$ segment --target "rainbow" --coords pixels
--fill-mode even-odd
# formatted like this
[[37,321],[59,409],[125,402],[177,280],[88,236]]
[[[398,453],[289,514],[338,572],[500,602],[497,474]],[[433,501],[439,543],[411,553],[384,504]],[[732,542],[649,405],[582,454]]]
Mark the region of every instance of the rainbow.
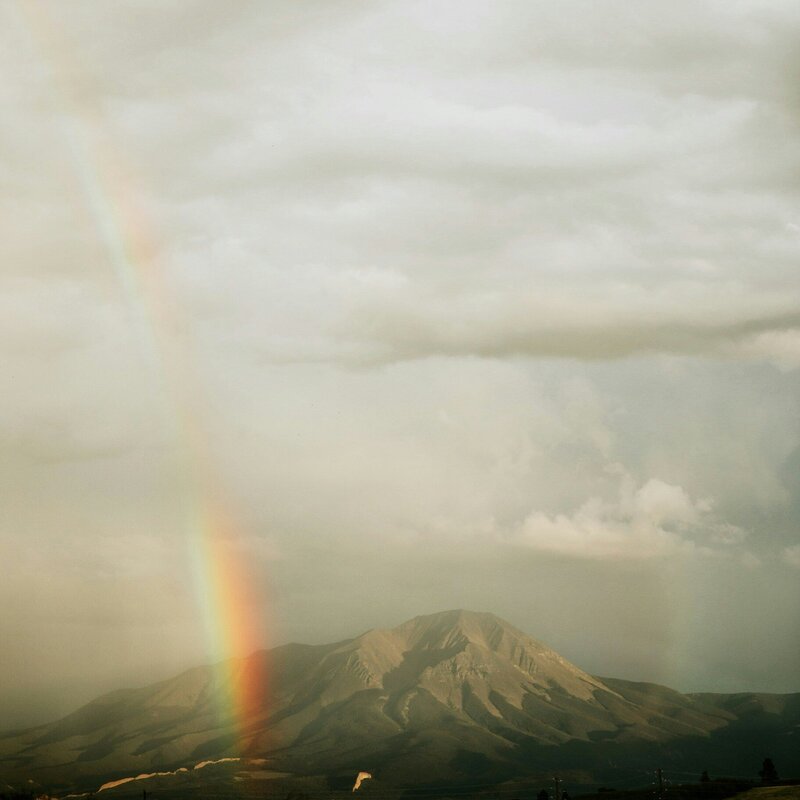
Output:
[[197,396],[186,343],[180,339],[180,318],[159,268],[159,248],[152,224],[135,201],[135,185],[118,154],[102,146],[106,126],[100,112],[83,99],[92,93],[78,91],[86,86],[86,77],[79,69],[66,40],[37,0],[19,0],[19,19],[49,73],[53,104],[58,112],[62,133],[81,192],[124,295],[148,362],[162,386],[178,452],[181,479],[188,502],[187,535],[197,597],[205,623],[210,660],[215,663],[216,711],[219,725],[232,729],[232,749],[244,754],[254,743],[248,739],[248,721],[265,710],[267,695],[267,673],[262,660],[245,658],[264,645],[267,623],[242,547],[243,535],[226,505],[220,479],[192,398]]

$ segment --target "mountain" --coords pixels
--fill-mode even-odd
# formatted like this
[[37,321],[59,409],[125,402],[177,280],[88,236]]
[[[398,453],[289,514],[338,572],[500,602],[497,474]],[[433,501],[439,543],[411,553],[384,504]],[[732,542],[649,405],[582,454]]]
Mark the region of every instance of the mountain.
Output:
[[[764,755],[769,753],[780,767],[799,773],[800,695],[684,695],[662,686],[591,676],[543,644],[490,613],[451,611],[418,617],[392,629],[371,630],[353,639],[324,646],[289,644],[220,666],[199,667],[153,686],[110,693],[54,723],[0,738],[0,779],[11,786],[32,779],[45,786],[96,788],[106,782],[143,774],[176,771],[181,780],[199,763],[232,758],[202,775],[233,770],[229,778],[334,776],[368,769],[383,786],[488,784],[558,771],[574,784],[613,780],[647,780],[654,763],[696,776],[704,769],[754,777]],[[238,683],[263,674],[269,687],[239,728],[223,711],[229,673]]]

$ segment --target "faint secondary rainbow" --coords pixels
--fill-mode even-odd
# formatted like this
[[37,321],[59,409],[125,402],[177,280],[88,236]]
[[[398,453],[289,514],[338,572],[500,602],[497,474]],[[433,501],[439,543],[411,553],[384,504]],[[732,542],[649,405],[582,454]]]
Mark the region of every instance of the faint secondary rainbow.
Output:
[[167,398],[175,441],[180,453],[180,469],[188,504],[188,531],[198,598],[203,614],[211,659],[219,665],[216,690],[220,723],[233,725],[235,745],[242,752],[248,747],[247,720],[265,706],[267,687],[265,664],[242,659],[263,645],[267,620],[241,547],[242,537],[226,505],[220,479],[193,401],[197,395],[185,344],[180,343],[180,321],[159,269],[157,238],[146,216],[135,202],[135,186],[117,153],[102,145],[102,135],[107,126],[95,108],[81,99],[82,78],[71,49],[37,0],[19,0],[20,17],[50,75],[63,137],[70,152],[71,161],[94,225],[101,237],[145,347],[148,359],[157,372]]

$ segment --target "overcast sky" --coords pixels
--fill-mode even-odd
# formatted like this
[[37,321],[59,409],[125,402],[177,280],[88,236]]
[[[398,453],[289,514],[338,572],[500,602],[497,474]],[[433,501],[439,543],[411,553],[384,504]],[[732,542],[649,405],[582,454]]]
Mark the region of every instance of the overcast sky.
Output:
[[211,472],[239,522],[238,547],[257,577],[267,643],[330,641],[432,611],[461,607],[498,613],[593,673],[661,682],[682,690],[800,690],[800,4],[793,0],[646,2],[491,0],[217,2],[10,0],[0,6],[0,437],[0,642],[0,728],[47,719],[109,689],[156,680],[209,658],[191,572],[180,423],[190,417],[210,456]]

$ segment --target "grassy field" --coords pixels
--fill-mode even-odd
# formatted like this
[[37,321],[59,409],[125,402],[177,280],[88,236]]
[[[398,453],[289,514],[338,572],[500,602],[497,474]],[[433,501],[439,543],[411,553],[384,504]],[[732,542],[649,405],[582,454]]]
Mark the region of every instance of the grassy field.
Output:
[[735,796],[734,800],[800,800],[800,785],[793,785],[789,786],[757,787]]

